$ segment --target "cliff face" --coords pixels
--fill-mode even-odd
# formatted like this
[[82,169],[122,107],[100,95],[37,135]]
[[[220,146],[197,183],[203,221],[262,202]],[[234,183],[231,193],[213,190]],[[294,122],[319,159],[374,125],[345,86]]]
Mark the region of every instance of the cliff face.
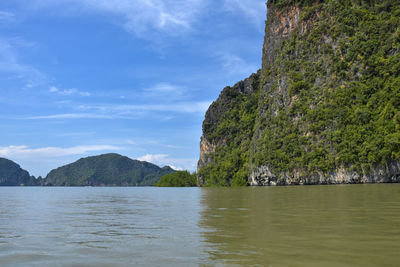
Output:
[[251,137],[253,136],[259,98],[259,83],[260,73],[252,75],[247,79],[238,83],[232,87],[226,87],[221,93],[217,101],[213,102],[206,113],[205,119],[203,123],[203,135],[201,138],[200,158],[198,164],[199,173],[198,178],[199,185],[210,184],[216,184],[224,186],[237,185],[246,185],[249,172],[249,161]]
[[400,3],[396,1],[339,1],[335,0],[321,1],[297,1],[271,0],[268,4],[268,11],[262,60],[262,68],[256,74],[232,87],[226,87],[207,112],[203,125],[203,132],[198,170],[200,185],[266,185],[397,182],[400,176],[400,18]]

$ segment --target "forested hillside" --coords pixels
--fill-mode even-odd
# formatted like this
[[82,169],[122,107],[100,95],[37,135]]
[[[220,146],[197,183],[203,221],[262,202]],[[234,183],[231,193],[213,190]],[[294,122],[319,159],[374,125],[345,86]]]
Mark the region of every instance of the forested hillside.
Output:
[[151,163],[131,159],[127,157],[112,153],[102,155],[89,157],[81,159],[75,162],[53,170],[48,174],[44,181],[44,185],[59,186],[151,186],[158,182],[161,177],[175,171],[169,167],[165,167],[161,168]]

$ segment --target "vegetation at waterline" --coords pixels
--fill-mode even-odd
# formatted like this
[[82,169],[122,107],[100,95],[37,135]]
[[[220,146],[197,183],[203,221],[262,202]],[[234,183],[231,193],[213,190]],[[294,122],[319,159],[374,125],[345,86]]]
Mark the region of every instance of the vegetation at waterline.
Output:
[[196,175],[197,174],[193,173],[192,174],[187,171],[177,171],[173,173],[172,173],[162,176],[160,180],[155,184],[155,186],[162,187],[193,187],[197,186],[197,180]]

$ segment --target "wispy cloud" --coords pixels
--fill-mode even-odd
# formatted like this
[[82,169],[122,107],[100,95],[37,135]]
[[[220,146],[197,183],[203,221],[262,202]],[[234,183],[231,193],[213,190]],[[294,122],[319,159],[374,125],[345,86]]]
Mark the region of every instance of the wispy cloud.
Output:
[[252,22],[259,30],[264,31],[264,23],[266,16],[266,10],[265,1],[261,0],[248,0],[244,1],[242,0],[224,0],[224,5],[227,10],[232,13],[246,16],[248,20]]
[[154,98],[166,100],[174,100],[183,98],[186,92],[184,88],[166,83],[160,83],[153,86],[154,87],[147,88],[143,90],[144,96],[148,98]]
[[241,76],[245,77],[254,72],[259,68],[255,62],[249,62],[241,57],[235,54],[224,51],[220,51],[219,53],[216,53],[216,57],[221,61],[222,66],[230,75],[237,76]]
[[164,112],[187,113],[202,113],[206,111],[211,103],[210,101],[202,101],[198,102],[181,102],[170,104],[158,104],[136,105],[108,105],[80,106],[80,109],[89,110],[95,110],[109,112],[121,112],[120,114],[135,112]]
[[138,36],[147,37],[151,34],[152,36],[162,33],[170,35],[179,35],[184,32],[191,29],[193,24],[206,6],[209,0],[118,0],[63,0],[59,1],[47,0],[36,0],[32,2],[38,6],[52,6],[58,7],[61,5],[75,5],[88,11],[112,15],[121,19],[120,23],[126,30]]
[[37,69],[21,62],[18,57],[18,49],[22,47],[32,47],[34,44],[25,41],[20,39],[5,39],[0,36],[0,73],[8,75],[15,78],[24,80],[27,88],[30,88],[43,83],[47,79],[46,75]]
[[116,116],[108,115],[97,114],[85,113],[66,113],[62,114],[46,115],[38,116],[34,116],[22,117],[18,119],[35,120],[44,120],[65,119],[113,119],[117,118]]
[[26,146],[14,146],[0,147],[0,156],[9,158],[18,159],[43,158],[64,157],[74,155],[83,155],[90,152],[103,151],[117,151],[122,149],[116,146],[106,145],[93,145],[91,146],[77,146],[65,148],[59,147],[53,147],[33,148]]
[[95,132],[67,132],[69,133],[64,133],[58,134],[58,136],[63,137],[79,137],[88,136],[92,136],[96,134]]
[[51,86],[49,90],[50,93],[56,94],[64,96],[71,96],[75,95],[82,96],[90,96],[92,95],[88,92],[80,91],[79,90],[75,88],[69,89],[60,89],[54,86]]
[[150,114],[155,114],[164,121],[172,118],[165,113],[197,113],[204,114],[210,105],[212,101],[203,101],[199,102],[188,102],[165,104],[143,105],[81,105],[76,108],[83,112],[43,115],[20,117],[16,119],[31,120],[44,120],[67,119],[137,119]]
[[5,11],[1,11],[0,9],[0,23],[3,22],[7,22],[14,21],[15,19],[15,14],[11,12]]

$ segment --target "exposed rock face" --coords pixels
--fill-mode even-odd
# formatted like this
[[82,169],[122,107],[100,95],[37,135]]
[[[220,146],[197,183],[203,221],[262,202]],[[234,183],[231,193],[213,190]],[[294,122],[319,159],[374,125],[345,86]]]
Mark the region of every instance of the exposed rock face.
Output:
[[201,168],[206,166],[212,162],[212,157],[210,157],[215,151],[215,149],[216,145],[212,144],[206,139],[203,137],[201,138],[200,147],[200,158],[198,162],[198,168]]
[[[395,65],[399,58],[400,45],[399,22],[392,18],[390,26],[385,25],[389,19],[396,16],[394,10],[400,10],[400,3],[385,0],[380,5],[367,1],[350,2],[342,1],[295,1],[269,0],[268,11],[262,57],[262,68],[255,74],[231,87],[226,87],[207,111],[203,125],[198,166],[198,185],[229,185],[245,176],[248,185],[261,186],[272,185],[324,184],[371,183],[391,183],[400,181],[400,96],[399,81],[400,65]],[[382,42],[382,33],[388,40]]]
[[283,179],[280,179],[272,173],[268,166],[262,166],[252,170],[249,180],[249,185],[254,186],[265,186],[288,185],[302,185],[325,184],[354,184],[377,183],[400,183],[400,162],[392,162],[383,167],[377,167],[367,174],[367,173],[360,174],[355,171],[350,171],[341,166],[341,168],[327,174],[320,172],[308,176],[304,176],[299,169],[290,173],[283,173]]
[[[264,70],[269,64],[275,61],[275,53],[276,49],[279,49],[282,39],[288,38],[291,34],[296,28],[299,24],[300,18],[300,13],[301,9],[297,6],[292,6],[286,9],[281,10],[271,7],[268,12],[268,19],[267,24],[269,25],[266,29],[263,48],[263,61],[262,65]],[[305,32],[305,23],[301,27],[301,33]]]

